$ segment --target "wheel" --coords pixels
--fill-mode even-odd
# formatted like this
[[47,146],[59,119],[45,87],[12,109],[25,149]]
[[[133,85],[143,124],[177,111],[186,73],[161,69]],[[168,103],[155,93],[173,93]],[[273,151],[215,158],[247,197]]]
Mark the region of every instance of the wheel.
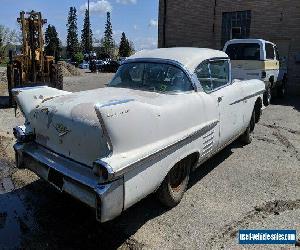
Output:
[[63,89],[63,77],[62,66],[58,64],[53,64],[51,67],[50,79],[51,83],[49,84],[50,86],[58,89],[61,90]]
[[174,207],[179,204],[187,188],[189,177],[191,161],[186,159],[184,159],[178,163],[173,167],[165,178],[157,192],[158,198],[162,204],[166,206],[171,208]]
[[261,101],[258,100],[255,105],[255,123],[258,123],[260,121],[262,113],[262,106]]
[[277,88],[277,93],[279,98],[284,98],[286,94],[286,86],[287,80],[284,76],[284,78],[281,85]]
[[270,105],[272,96],[271,92],[271,88],[269,85],[266,89],[266,90],[263,96],[263,102],[265,106],[269,106]]
[[255,125],[255,111],[254,109],[251,117],[251,119],[247,128],[245,132],[244,131],[244,135],[243,133],[240,138],[240,142],[244,144],[245,145],[247,145],[251,143],[252,141],[252,132],[254,131]]

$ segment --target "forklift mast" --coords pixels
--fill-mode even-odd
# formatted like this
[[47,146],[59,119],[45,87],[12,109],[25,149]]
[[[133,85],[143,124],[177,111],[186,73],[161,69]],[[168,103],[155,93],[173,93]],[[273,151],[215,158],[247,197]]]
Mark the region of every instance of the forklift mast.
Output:
[[20,18],[16,19],[21,26],[23,46],[22,45],[23,62],[26,69],[23,70],[29,72],[27,80],[30,82],[37,82],[37,76],[38,72],[43,72],[44,66],[44,46],[43,31],[42,29],[43,25],[47,23],[47,20],[42,18],[41,12],[37,12],[33,11],[25,13],[23,10],[20,14]]

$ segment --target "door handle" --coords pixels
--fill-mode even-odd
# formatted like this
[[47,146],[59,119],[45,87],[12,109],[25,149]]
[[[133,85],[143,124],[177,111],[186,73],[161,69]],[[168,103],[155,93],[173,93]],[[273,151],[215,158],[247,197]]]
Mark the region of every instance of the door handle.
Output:
[[221,97],[218,97],[218,101],[219,103],[223,100],[223,96],[219,96]]

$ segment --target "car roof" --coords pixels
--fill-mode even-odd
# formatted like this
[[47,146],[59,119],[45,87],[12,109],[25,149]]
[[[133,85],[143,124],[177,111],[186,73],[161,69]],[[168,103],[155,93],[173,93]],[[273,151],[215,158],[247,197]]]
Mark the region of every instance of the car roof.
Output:
[[187,69],[191,72],[194,72],[195,68],[202,62],[209,59],[216,58],[228,58],[228,55],[222,51],[205,48],[180,47],[179,47],[174,48],[162,48],[150,50],[143,50],[138,52],[132,56],[127,59],[139,59],[143,58],[172,60],[177,62],[183,65]]
[[260,43],[258,44],[262,45],[266,43],[269,43],[273,45],[275,45],[275,44],[269,41],[262,39],[234,39],[227,41],[225,45],[226,48],[229,44],[245,43]]

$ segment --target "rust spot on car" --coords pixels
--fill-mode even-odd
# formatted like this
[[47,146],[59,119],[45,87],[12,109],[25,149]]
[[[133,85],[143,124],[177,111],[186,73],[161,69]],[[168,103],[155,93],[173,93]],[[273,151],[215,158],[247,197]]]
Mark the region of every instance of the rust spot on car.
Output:
[[41,103],[43,103],[50,100],[54,99],[56,97],[46,97],[48,98],[44,98]]
[[43,108],[42,107],[41,112],[48,114],[49,113],[49,109],[47,108]]

